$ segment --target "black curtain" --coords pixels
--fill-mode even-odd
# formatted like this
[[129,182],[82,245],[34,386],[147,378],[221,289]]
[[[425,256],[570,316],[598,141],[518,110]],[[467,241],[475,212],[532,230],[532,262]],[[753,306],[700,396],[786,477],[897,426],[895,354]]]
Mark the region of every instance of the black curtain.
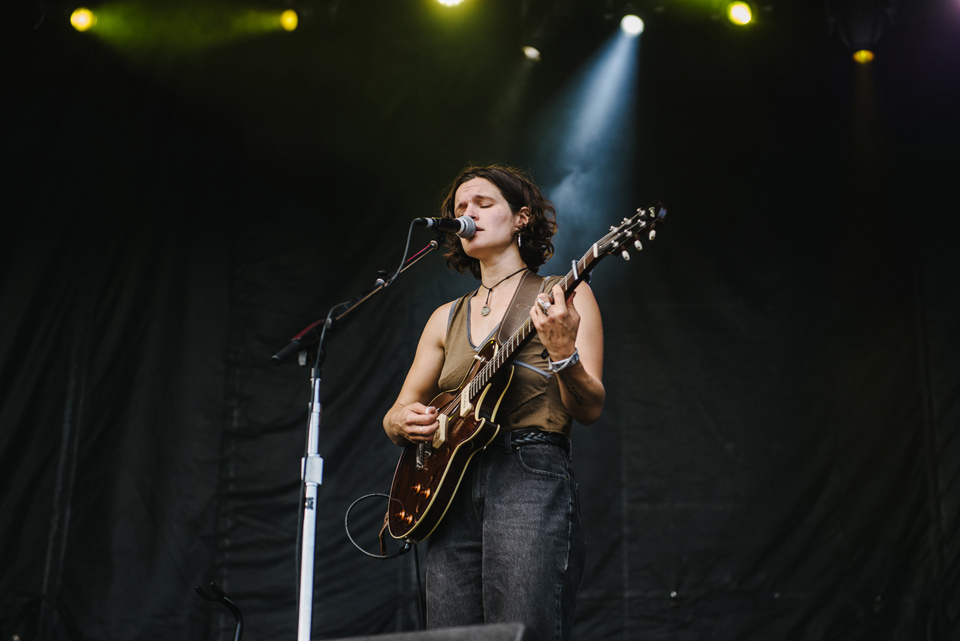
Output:
[[[611,25],[587,22],[559,56],[565,66],[546,66],[514,121],[482,117],[495,103],[476,87],[502,88],[495,63],[471,65],[400,38],[379,43],[377,53],[348,62],[344,35],[318,42],[301,34],[225,46],[199,60],[128,58],[113,48],[49,24],[18,29],[2,43],[8,89],[2,94],[4,247],[0,260],[0,632],[26,639],[232,639],[233,616],[196,595],[193,587],[215,581],[244,610],[246,640],[293,638],[296,627],[300,478],[309,394],[308,370],[268,361],[288,338],[398,265],[410,218],[432,214],[445,185],[466,162],[498,161],[530,167],[535,176],[554,170],[525,137],[538,113]],[[960,282],[950,185],[957,174],[957,57],[938,2],[902,14],[874,67],[857,70],[811,8],[781,6],[780,18],[749,37],[668,17],[642,36],[635,167],[624,190],[633,199],[663,198],[671,210],[658,238],[628,263],[611,259],[598,267],[593,284],[604,318],[608,399],[601,421],[573,433],[589,556],[577,614],[578,639],[950,639],[958,630],[960,311]],[[382,562],[364,557],[347,541],[343,516],[357,497],[387,490],[398,453],[379,427],[413,356],[420,330],[433,308],[477,285],[469,276],[450,274],[435,253],[337,326],[325,352],[320,450],[325,462],[318,512],[314,637],[330,638],[416,628],[417,582],[413,554]],[[593,222],[559,237],[564,250],[543,271],[557,274],[624,214],[598,204]],[[359,543],[373,552],[385,505],[372,498],[354,508],[349,524]],[[345,9],[338,29],[354,29],[359,17]],[[414,232],[413,248],[427,244],[427,232]]]

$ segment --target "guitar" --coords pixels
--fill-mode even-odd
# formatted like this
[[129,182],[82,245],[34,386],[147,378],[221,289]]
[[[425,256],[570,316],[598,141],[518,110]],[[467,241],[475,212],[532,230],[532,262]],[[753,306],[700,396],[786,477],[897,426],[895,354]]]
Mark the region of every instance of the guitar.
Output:
[[[441,393],[429,403],[438,409],[439,427],[431,442],[405,445],[397,466],[390,491],[386,524],[392,537],[416,543],[426,539],[441,521],[453,499],[471,459],[497,436],[500,428],[495,422],[500,403],[512,379],[513,368],[510,364],[514,357],[537,331],[529,317],[501,347],[493,338],[480,349],[473,365],[458,389]],[[658,203],[645,209],[638,209],[634,215],[614,227],[588,250],[579,261],[573,261],[571,270],[559,283],[566,298],[590,273],[601,259],[616,252],[629,261],[628,247],[632,244],[639,250],[642,246],[638,237],[645,231],[650,241],[655,238],[657,224],[664,219],[667,209]]]

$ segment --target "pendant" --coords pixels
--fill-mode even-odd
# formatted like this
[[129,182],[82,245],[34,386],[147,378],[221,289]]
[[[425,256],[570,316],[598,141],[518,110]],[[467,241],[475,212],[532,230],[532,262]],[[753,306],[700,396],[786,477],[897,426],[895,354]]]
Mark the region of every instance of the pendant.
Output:
[[489,315],[490,311],[489,307],[485,305],[481,310],[481,315],[485,317],[485,316]]

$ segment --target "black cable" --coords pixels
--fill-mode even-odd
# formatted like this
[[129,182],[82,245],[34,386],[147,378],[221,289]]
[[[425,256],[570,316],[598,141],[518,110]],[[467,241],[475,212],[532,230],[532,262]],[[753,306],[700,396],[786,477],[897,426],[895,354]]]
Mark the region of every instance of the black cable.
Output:
[[360,552],[366,556],[380,560],[384,560],[396,558],[408,552],[412,549],[414,553],[414,560],[416,576],[418,613],[420,630],[426,630],[425,621],[426,617],[420,566],[418,545],[408,540],[404,540],[404,545],[394,554],[386,555],[370,553],[359,546],[350,534],[349,525],[349,516],[354,507],[363,500],[376,497],[382,497],[389,500],[389,495],[381,493],[372,493],[356,499],[348,508],[345,514],[344,525],[348,539]]
[[195,586],[195,590],[198,595],[204,599],[210,601],[218,601],[232,612],[235,618],[235,630],[234,641],[241,641],[243,628],[243,617],[240,609],[225,593],[215,582],[209,582],[209,591],[199,586]]
[[[381,560],[396,558],[410,551],[411,548],[416,551],[416,545],[408,540],[405,540],[402,548],[397,553],[386,555],[370,553],[358,545],[350,533],[349,526],[349,516],[354,507],[363,500],[376,497],[383,497],[389,499],[388,495],[381,493],[373,493],[361,497],[355,500],[348,508],[345,514],[344,525],[348,539],[355,548],[363,554],[369,557]],[[419,579],[419,570],[418,572],[418,581]]]
[[412,220],[408,229],[408,234],[404,251],[402,258],[398,267],[388,281],[384,284],[384,288],[389,287],[400,274],[407,259],[409,251],[413,227],[415,226]]

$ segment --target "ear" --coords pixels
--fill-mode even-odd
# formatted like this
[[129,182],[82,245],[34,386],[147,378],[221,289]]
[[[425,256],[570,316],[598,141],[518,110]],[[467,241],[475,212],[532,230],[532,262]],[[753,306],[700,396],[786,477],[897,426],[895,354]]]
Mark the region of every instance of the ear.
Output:
[[519,210],[517,214],[518,218],[518,227],[522,229],[528,224],[530,217],[530,211],[529,207],[524,206]]

